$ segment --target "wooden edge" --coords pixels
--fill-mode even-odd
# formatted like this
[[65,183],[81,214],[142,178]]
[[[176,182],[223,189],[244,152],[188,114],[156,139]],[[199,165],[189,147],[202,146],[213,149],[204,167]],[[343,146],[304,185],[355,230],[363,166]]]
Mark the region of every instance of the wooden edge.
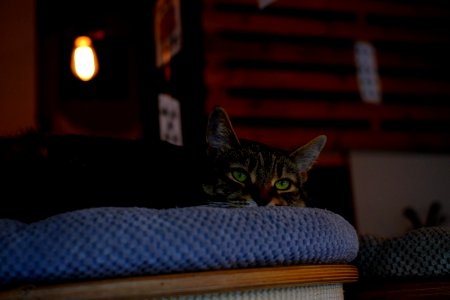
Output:
[[358,271],[355,266],[342,264],[336,265],[307,265],[280,267],[250,268],[246,269],[222,270],[162,275],[109,279],[40,286],[26,286],[6,291],[0,291],[0,300],[13,299],[62,299],[67,300],[76,299],[80,300],[117,299],[147,299],[151,297],[156,297],[204,293],[221,292],[249,289],[322,284],[350,283],[358,281]]
[[374,299],[409,299],[413,300],[424,299],[450,299],[450,277],[444,277],[424,278],[406,278],[384,279],[373,279],[360,281],[356,284],[349,285],[346,289],[345,293],[349,296],[349,299],[367,300]]

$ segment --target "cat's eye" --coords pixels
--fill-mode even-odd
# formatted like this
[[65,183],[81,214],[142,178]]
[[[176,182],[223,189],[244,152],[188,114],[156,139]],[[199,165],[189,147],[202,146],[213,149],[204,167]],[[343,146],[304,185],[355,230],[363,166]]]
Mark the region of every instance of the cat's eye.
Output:
[[242,183],[246,181],[247,180],[249,176],[247,172],[241,169],[233,169],[231,172],[232,177],[237,181]]
[[276,189],[281,190],[285,190],[291,187],[291,181],[286,179],[281,179],[277,181],[276,180],[275,185]]

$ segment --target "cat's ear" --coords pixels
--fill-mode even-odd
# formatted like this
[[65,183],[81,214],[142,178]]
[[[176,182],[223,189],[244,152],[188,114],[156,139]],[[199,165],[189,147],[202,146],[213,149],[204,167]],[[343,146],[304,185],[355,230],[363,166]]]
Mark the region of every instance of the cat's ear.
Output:
[[217,153],[228,150],[232,148],[240,145],[239,140],[233,128],[230,120],[228,115],[224,109],[220,106],[216,106],[210,114],[208,120],[206,136],[206,140],[208,148],[208,154]]
[[298,166],[301,172],[307,172],[313,165],[317,159],[320,153],[326,144],[327,138],[325,135],[320,135],[309,142],[303,146],[299,148],[290,154],[290,157],[294,159]]

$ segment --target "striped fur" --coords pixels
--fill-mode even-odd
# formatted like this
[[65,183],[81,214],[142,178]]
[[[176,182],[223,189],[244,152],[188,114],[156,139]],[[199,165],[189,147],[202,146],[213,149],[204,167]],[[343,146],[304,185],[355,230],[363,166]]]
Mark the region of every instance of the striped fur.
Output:
[[229,118],[224,109],[217,106],[211,113],[208,121],[207,132],[208,155],[211,173],[203,185],[203,189],[207,196],[207,203],[212,206],[227,207],[268,206],[274,205],[279,206],[305,206],[306,195],[303,186],[306,180],[306,173],[312,166],[326,143],[326,137],[321,135],[291,153],[256,142],[247,140],[239,140],[235,133]]

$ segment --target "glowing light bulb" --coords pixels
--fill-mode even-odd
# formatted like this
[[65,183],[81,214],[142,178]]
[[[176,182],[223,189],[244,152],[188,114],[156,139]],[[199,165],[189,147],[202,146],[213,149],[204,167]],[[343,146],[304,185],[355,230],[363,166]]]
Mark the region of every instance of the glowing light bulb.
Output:
[[89,37],[85,36],[81,36],[76,38],[74,42],[74,47],[72,52],[71,61],[71,68],[74,75],[83,81],[88,81],[95,77],[98,72],[99,67],[96,53],[92,45],[92,41]]

